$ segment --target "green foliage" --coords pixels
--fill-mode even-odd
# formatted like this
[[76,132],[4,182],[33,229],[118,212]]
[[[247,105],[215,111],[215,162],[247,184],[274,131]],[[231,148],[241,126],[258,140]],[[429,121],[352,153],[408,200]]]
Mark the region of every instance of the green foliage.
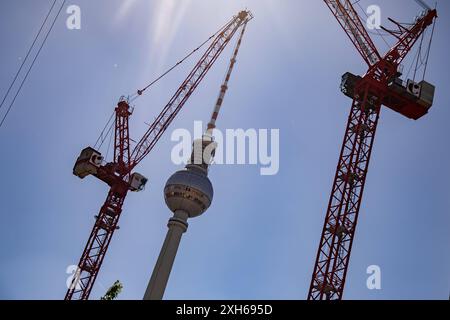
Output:
[[123,288],[123,286],[120,282],[119,280],[118,280],[114,282],[114,283],[108,290],[104,296],[99,299],[104,300],[112,300],[116,299],[118,295],[119,295]]

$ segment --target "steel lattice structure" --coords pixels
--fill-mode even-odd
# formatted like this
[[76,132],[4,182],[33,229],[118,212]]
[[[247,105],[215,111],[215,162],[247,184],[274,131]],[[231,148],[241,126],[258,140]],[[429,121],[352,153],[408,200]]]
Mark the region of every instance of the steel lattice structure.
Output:
[[400,64],[427,27],[431,25],[437,16],[436,10],[427,10],[418,18],[412,26],[406,27],[392,20],[398,28],[396,32],[387,30],[398,39],[397,43],[385,56],[381,57],[361,22],[349,0],[324,0],[335,17],[368,65],[369,71],[362,77],[355,77],[354,87],[342,86],[342,91],[353,99],[339,159],[327,210],[308,295],[308,300],[342,300],[346,276],[367,174],[369,163],[382,104],[412,119],[417,119],[428,112],[417,101],[404,94],[398,93],[392,83],[400,75],[399,68]]

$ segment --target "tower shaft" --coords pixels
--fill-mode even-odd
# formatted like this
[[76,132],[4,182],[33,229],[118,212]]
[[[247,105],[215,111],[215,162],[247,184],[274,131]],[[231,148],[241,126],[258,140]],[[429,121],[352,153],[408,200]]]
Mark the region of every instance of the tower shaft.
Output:
[[163,297],[174,262],[183,233],[187,231],[188,225],[187,220],[189,214],[182,210],[177,210],[172,218],[169,219],[168,226],[169,230],[168,231],[163,245],[144,296],[144,300],[161,300]]

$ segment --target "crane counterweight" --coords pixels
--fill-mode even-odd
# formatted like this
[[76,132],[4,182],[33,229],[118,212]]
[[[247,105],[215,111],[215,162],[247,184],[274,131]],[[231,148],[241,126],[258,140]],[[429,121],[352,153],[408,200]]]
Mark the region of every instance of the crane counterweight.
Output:
[[[388,85],[384,94],[383,105],[399,113],[408,118],[416,120],[427,114],[432,106],[434,98],[435,87],[431,84],[424,80],[418,83],[408,79],[406,83],[398,77],[395,77]],[[341,85],[341,91],[347,96],[353,100],[355,97],[355,88],[362,79],[362,77],[348,72],[342,76]]]

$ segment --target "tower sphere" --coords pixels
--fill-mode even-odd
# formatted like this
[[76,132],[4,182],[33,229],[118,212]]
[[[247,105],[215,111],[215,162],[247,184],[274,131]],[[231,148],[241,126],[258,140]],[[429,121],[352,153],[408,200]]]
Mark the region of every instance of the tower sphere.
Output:
[[164,195],[166,204],[173,213],[178,210],[182,210],[189,214],[190,218],[198,216],[205,212],[211,204],[213,197],[213,188],[205,170],[195,165],[188,165],[186,169],[175,172],[167,181],[164,190]]

